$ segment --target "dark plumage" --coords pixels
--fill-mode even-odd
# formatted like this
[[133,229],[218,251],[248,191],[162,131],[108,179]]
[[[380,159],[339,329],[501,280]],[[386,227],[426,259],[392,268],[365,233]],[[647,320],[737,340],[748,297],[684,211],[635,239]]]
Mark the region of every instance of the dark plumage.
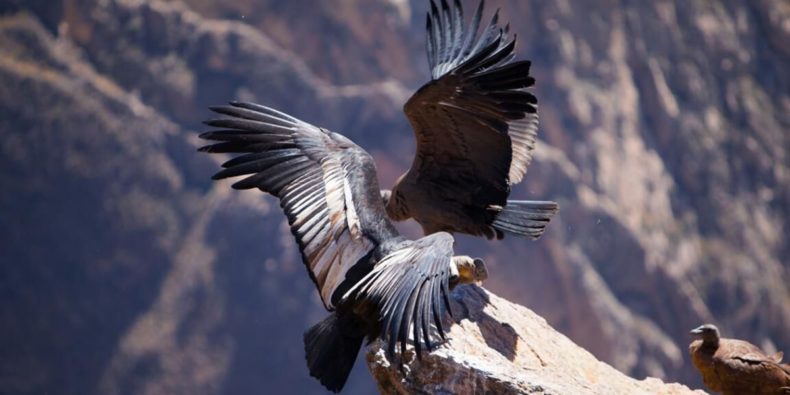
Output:
[[399,343],[402,351],[412,335],[418,357],[424,345],[429,351],[436,340],[435,335],[445,338],[441,320],[448,303],[449,288],[457,283],[476,281],[475,271],[458,269],[477,265],[470,257],[452,257],[453,237],[447,233],[438,233],[413,241],[402,238],[387,217],[380,197],[374,162],[367,153],[343,136],[309,124],[270,108],[250,103],[233,103],[211,109],[230,118],[208,121],[207,125],[221,129],[201,134],[201,138],[217,142],[199,149],[206,152],[235,154],[213,178],[246,177],[232,185],[237,189],[257,188],[277,197],[299,246],[303,260],[325,306],[332,314],[305,334],[305,351],[310,372],[332,391],[338,391],[343,387],[365,337],[371,340],[381,337],[388,342],[388,353],[391,357]]
[[692,334],[700,338],[690,344],[689,349],[693,363],[702,375],[704,383],[710,390],[727,395],[745,394],[762,395],[790,395],[790,366],[780,363],[783,356],[781,352],[769,357],[755,346],[742,340],[721,338],[718,330],[714,325],[706,324],[691,331]]
[[513,61],[516,37],[509,37],[508,26],[501,28],[498,23],[498,11],[487,26],[478,34],[484,5],[482,0],[468,27],[463,25],[463,10],[458,0],[451,7],[443,0],[440,9],[432,2],[427,19],[427,54],[431,69],[432,80],[419,89],[405,104],[404,110],[413,128],[417,143],[417,150],[412,166],[397,182],[391,191],[382,191],[388,215],[398,221],[413,218],[421,224],[426,234],[442,231],[456,232],[500,238],[506,233],[533,238],[539,237],[558,208],[557,203],[549,201],[508,201],[511,186],[521,181],[531,160],[535,145],[538,121],[536,97],[526,89],[534,85],[534,79],[529,75],[530,61]]

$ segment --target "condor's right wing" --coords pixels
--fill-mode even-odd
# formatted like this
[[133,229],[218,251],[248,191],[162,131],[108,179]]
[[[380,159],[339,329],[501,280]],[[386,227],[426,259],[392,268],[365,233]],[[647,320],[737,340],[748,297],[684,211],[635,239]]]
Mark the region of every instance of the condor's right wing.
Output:
[[508,35],[509,26],[501,27],[497,12],[488,24],[480,29],[484,4],[482,0],[469,25],[464,25],[463,10],[459,0],[453,0],[453,7],[443,0],[439,9],[432,0],[427,20],[427,50],[432,79],[420,88],[405,104],[404,109],[416,137],[416,154],[410,170],[426,189],[438,184],[450,189],[457,199],[476,207],[503,206],[512,186],[522,180],[530,163],[537,136],[538,119],[536,98],[529,89],[536,81],[530,74],[530,61],[514,61],[516,38]]
[[377,309],[382,327],[380,336],[388,342],[387,355],[392,358],[398,343],[402,355],[411,334],[414,343],[416,354],[420,358],[423,342],[429,352],[432,348],[433,324],[439,336],[444,340],[445,334],[442,322],[445,310],[451,313],[449,299],[449,281],[452,274],[453,237],[449,233],[438,232],[409,243],[384,257],[371,272],[346,293],[345,298],[372,303]]

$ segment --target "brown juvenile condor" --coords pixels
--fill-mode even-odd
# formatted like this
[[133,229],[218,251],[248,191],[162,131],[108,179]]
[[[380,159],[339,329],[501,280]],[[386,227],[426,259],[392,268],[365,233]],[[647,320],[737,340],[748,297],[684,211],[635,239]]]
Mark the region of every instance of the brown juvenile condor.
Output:
[[387,353],[392,358],[398,343],[402,354],[410,335],[419,358],[423,345],[430,351],[437,334],[444,339],[442,320],[445,308],[449,310],[449,289],[459,283],[482,281],[486,275],[482,262],[468,257],[453,257],[453,236],[442,231],[414,241],[403,238],[386,216],[373,160],[366,152],[345,137],[260,105],[234,102],[229,106],[215,107],[211,110],[231,117],[205,122],[210,126],[222,129],[204,133],[199,137],[218,142],[199,149],[206,152],[240,154],[222,165],[225,169],[214,175],[214,180],[237,176],[248,176],[232,185],[237,189],[257,188],[278,198],[301,251],[302,258],[327,310],[332,312],[327,318],[307,331],[304,337],[306,357],[310,373],[331,391],[339,391],[345,383],[364,339],[384,338],[388,343]]
[[743,340],[721,338],[717,327],[711,324],[705,324],[689,332],[700,338],[690,344],[689,349],[694,366],[700,371],[704,383],[710,390],[727,395],[790,395],[790,366],[780,363],[783,356],[781,352],[771,356],[766,355],[761,349]]
[[521,181],[532,158],[532,151],[535,147],[538,122],[536,97],[526,89],[534,85],[534,78],[529,75],[531,61],[513,61],[516,38],[508,35],[509,28],[498,26],[498,11],[478,36],[484,3],[481,1],[468,27],[464,26],[463,10],[459,1],[455,0],[452,8],[443,0],[440,9],[431,0],[431,11],[428,15],[426,45],[432,80],[420,88],[405,104],[404,110],[412,126],[416,139],[416,154],[410,169],[398,179],[391,191],[381,191],[387,213],[392,220],[400,221],[412,218],[422,225],[425,235],[441,231],[463,233],[500,239],[507,233],[537,239],[558,209],[557,203],[550,201],[507,200],[513,186]]

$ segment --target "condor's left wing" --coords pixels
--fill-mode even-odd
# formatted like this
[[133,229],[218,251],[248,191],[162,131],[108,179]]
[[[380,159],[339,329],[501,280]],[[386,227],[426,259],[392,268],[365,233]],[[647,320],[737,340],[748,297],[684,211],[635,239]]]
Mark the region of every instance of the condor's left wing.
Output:
[[[221,129],[201,134],[201,138],[217,142],[199,149],[204,152],[237,154],[221,166],[226,168],[215,175],[214,179],[242,176],[246,177],[232,185],[237,189],[257,188],[277,197],[299,246],[303,260],[327,310],[334,310],[333,293],[344,280],[348,271],[370,253],[377,243],[368,236],[383,227],[390,227],[379,194],[379,188],[372,157],[345,137],[317,127],[270,108],[251,103],[235,102],[228,106],[212,107],[213,111],[230,117],[212,120],[205,124]],[[361,209],[370,214],[361,220],[358,214]],[[384,225],[372,223],[371,218],[376,221],[387,221]],[[369,232],[366,227],[376,228]]]

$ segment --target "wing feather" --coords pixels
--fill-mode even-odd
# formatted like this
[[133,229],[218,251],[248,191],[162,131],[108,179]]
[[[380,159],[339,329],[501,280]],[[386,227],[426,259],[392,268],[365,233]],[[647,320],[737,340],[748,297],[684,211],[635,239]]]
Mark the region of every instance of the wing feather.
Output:
[[232,185],[238,189],[257,188],[278,197],[292,231],[299,245],[303,260],[318,290],[325,307],[331,311],[334,307],[332,296],[343,281],[348,270],[369,254],[376,242],[366,236],[356,206],[360,204],[382,210],[380,198],[370,199],[365,194],[355,193],[354,185],[372,185],[379,193],[375,175],[368,172],[350,172],[346,170],[358,166],[373,168],[372,158],[345,138],[309,124],[276,110],[252,103],[233,103],[228,106],[211,107],[213,111],[230,117],[206,121],[207,125],[221,129],[201,134],[201,138],[218,142],[200,149],[205,152],[242,154],[222,164],[224,168],[215,175],[214,179],[242,176],[248,176]]
[[527,89],[534,85],[534,78],[529,75],[531,63],[527,61],[513,61],[517,39],[508,35],[509,26],[501,27],[499,23],[499,9],[493,14],[490,21],[481,31],[480,27],[484,5],[482,0],[468,26],[464,26],[461,4],[455,0],[451,8],[446,0],[441,0],[441,8],[431,1],[431,10],[427,16],[427,51],[433,79],[414,94],[403,107],[417,138],[417,153],[411,169],[421,182],[435,184],[442,180],[464,180],[480,187],[478,191],[491,191],[483,194],[458,184],[451,193],[469,198],[458,198],[482,207],[504,204],[511,186],[521,181],[531,161],[536,139],[538,121],[536,97]]
[[[424,346],[429,350],[433,347],[432,338],[435,332],[444,340],[445,332],[442,323],[443,311],[449,311],[449,280],[451,272],[452,250],[453,238],[448,233],[438,232],[409,243],[381,259],[374,269],[363,278],[343,296],[344,300],[367,301],[376,305],[381,325],[381,336],[387,344],[386,351],[389,357],[393,356],[398,346],[403,353],[408,342],[413,340],[418,357]],[[430,325],[435,325],[435,331]]]

